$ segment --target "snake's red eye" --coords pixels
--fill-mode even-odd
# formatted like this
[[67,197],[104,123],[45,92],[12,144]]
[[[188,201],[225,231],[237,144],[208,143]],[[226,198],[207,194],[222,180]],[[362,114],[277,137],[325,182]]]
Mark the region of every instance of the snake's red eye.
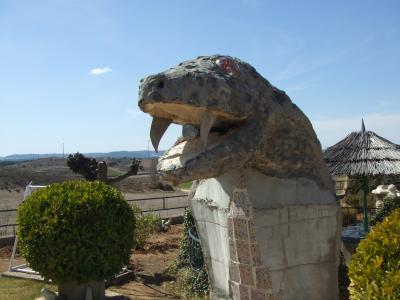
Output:
[[224,73],[231,75],[235,75],[239,73],[239,66],[236,62],[235,59],[234,61],[231,57],[221,57],[216,60],[216,64],[224,71]]

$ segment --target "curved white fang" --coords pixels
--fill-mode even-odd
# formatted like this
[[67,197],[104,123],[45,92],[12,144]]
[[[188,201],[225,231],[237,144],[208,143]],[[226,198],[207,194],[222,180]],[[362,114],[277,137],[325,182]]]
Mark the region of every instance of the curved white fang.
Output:
[[151,126],[150,136],[152,144],[156,152],[158,152],[158,149],[159,143],[162,137],[169,126],[172,122],[171,120],[163,118],[157,117],[153,117],[153,118]]
[[200,137],[203,143],[204,148],[208,147],[207,146],[208,136],[211,129],[216,119],[216,116],[210,113],[206,112],[205,112],[202,117],[200,127]]

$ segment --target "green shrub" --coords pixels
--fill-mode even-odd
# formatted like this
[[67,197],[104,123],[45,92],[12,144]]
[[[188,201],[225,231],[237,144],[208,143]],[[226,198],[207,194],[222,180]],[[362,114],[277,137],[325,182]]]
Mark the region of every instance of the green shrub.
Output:
[[385,217],[389,215],[394,209],[399,208],[400,208],[400,197],[395,198],[391,197],[385,197],[383,201],[383,206],[377,210],[376,214],[370,219],[370,224],[373,225],[383,221]]
[[177,270],[174,274],[176,279],[168,284],[168,288],[175,294],[184,299],[202,299],[206,298],[209,292],[209,282],[208,275],[206,269],[195,270],[188,268],[182,268]]
[[206,267],[203,268],[198,270],[194,269],[190,269],[190,270],[187,277],[186,276],[187,284],[187,288],[186,290],[189,297],[189,298],[194,297],[202,297],[208,295],[209,291],[209,281],[208,274],[205,268]]
[[99,280],[108,279],[118,272],[128,261],[133,243],[132,237],[135,225],[133,211],[124,199],[120,192],[102,182],[68,181],[60,184],[54,184],[50,186],[36,191],[23,203],[18,207],[18,231],[19,245],[22,253],[29,263],[31,267],[47,279],[51,279],[54,283],[83,283],[93,280]]
[[351,299],[358,300],[364,299],[379,300],[384,299],[391,300],[400,299],[400,209],[397,209],[381,223],[378,223],[362,242],[358,246],[356,252],[353,256],[349,266],[349,275],[351,282],[349,290]]
[[141,208],[136,205],[131,205],[135,215],[136,224],[133,236],[133,246],[136,250],[142,248],[144,243],[152,233],[155,233],[161,223],[161,218],[158,216],[151,213],[147,214],[143,214]]
[[184,214],[184,219],[183,223],[184,227],[183,230],[183,234],[180,241],[179,248],[179,254],[177,262],[177,268],[189,267],[190,265],[189,248],[190,247],[189,242],[189,235],[188,233],[190,228],[195,225],[194,219],[191,213],[190,209],[186,208]]
[[[169,286],[185,299],[198,299],[206,297],[209,292],[209,280],[207,271],[205,266],[199,269],[194,269],[191,267],[190,248],[189,237],[188,232],[191,227],[195,225],[194,219],[189,209],[185,209],[184,218],[183,226],[184,224],[183,234],[180,241],[179,250],[179,255],[175,263],[169,267],[166,271],[169,274],[174,274],[176,278],[175,282],[171,283]],[[200,255],[204,255],[203,254],[200,248]]]

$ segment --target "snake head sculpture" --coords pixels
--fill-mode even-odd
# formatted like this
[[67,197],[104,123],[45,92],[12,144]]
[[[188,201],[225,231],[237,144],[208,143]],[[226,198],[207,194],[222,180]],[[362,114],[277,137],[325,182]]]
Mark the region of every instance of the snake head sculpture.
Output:
[[301,111],[284,92],[274,87],[250,65],[238,59],[227,56],[214,55],[197,57],[196,59],[183,62],[177,66],[155,75],[142,79],[139,91],[139,108],[153,117],[150,136],[156,150],[165,131],[171,123],[183,125],[183,136],[160,158],[158,169],[165,180],[177,183],[206,178],[217,177],[232,169],[253,168],[267,175],[282,177],[306,176],[315,179],[324,186],[330,186],[332,181],[321,171],[321,166],[325,169],[320,145],[309,121]]

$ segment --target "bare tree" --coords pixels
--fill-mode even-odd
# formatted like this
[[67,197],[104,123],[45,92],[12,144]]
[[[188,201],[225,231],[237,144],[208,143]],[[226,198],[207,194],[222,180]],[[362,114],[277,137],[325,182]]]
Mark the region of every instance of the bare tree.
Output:
[[108,171],[107,163],[105,161],[101,161],[97,162],[97,160],[93,158],[88,158],[78,152],[73,155],[69,155],[67,158],[67,165],[73,172],[81,175],[87,180],[91,181],[96,180],[100,180],[110,184],[118,182],[130,176],[137,175],[138,169],[139,169],[140,161],[133,157],[130,167],[129,171],[119,176],[115,177],[108,177],[107,173]]

